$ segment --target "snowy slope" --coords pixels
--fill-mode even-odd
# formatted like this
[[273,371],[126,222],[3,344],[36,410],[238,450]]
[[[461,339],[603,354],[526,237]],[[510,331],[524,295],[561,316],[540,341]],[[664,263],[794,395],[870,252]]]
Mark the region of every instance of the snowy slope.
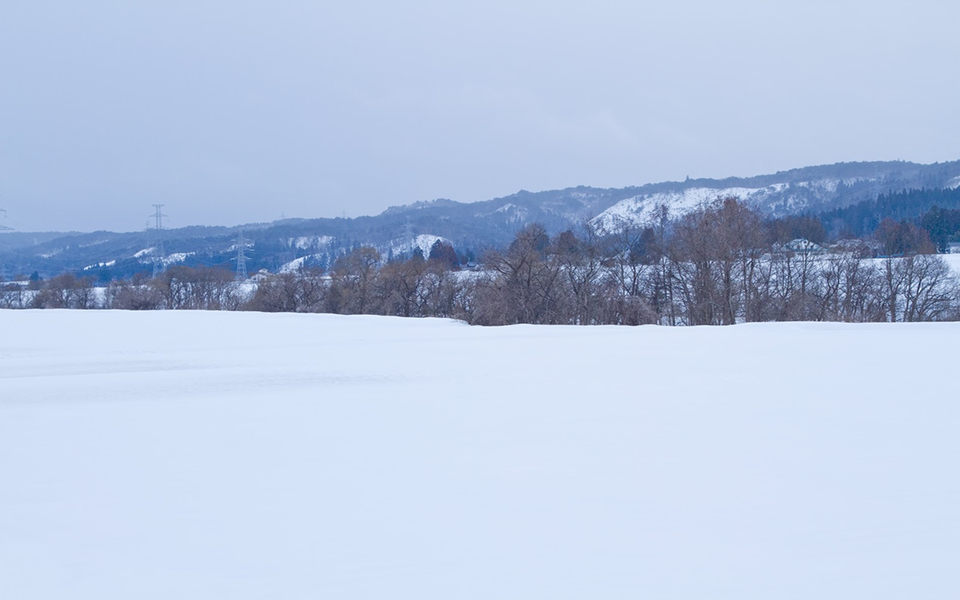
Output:
[[745,188],[741,187],[723,188],[714,188],[692,187],[672,192],[661,192],[636,196],[619,202],[593,219],[592,223],[604,231],[613,232],[624,226],[637,225],[647,225],[653,222],[656,206],[665,206],[669,208],[671,216],[675,217],[691,211],[703,204],[730,197],[735,197],[745,202],[761,197],[768,197],[783,190],[784,185],[778,184],[763,188]]
[[253,313],[0,311],[0,599],[385,598],[395,599],[742,598],[813,599],[948,598],[960,587],[960,480],[955,476],[960,412],[953,373],[960,325],[749,325],[730,328],[518,327],[487,329],[438,320]]
[[278,273],[295,273],[301,270],[307,262],[321,255],[316,254],[312,254],[295,259],[284,264],[278,269]]
[[418,249],[421,251],[424,257],[429,257],[430,252],[434,244],[438,241],[450,243],[450,241],[440,236],[425,234],[420,234],[407,241],[401,241],[395,240],[383,254],[397,256],[406,256]]
[[699,206],[732,197],[763,213],[778,216],[797,213],[809,209],[821,209],[831,204],[841,206],[853,197],[852,192],[844,193],[839,191],[843,185],[850,189],[854,186],[872,185],[878,188],[882,187],[882,178],[873,179],[860,177],[843,179],[829,178],[801,181],[776,183],[761,187],[679,187],[674,190],[643,194],[622,200],[607,209],[592,219],[591,223],[606,232],[614,232],[626,226],[645,226],[652,223],[657,206],[666,206],[673,218],[692,211]]

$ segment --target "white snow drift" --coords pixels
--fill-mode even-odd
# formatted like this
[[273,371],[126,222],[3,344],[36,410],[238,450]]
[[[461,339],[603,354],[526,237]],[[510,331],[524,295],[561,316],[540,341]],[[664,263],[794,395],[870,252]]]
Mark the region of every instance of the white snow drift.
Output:
[[483,330],[448,321],[251,313],[0,311],[0,597],[21,599],[316,598],[502,599],[771,598],[783,599],[948,598],[960,588],[960,478],[956,477],[960,418],[955,377],[960,326],[951,324],[894,325],[774,324],[716,328],[514,327]]

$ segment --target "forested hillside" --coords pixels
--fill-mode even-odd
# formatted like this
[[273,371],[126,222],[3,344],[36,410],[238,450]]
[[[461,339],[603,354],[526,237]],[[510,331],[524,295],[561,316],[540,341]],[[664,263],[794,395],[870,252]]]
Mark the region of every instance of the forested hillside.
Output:
[[[745,322],[793,320],[867,322],[957,320],[960,316],[960,286],[947,261],[937,253],[927,229],[912,222],[885,219],[870,238],[830,241],[819,218],[800,216],[771,219],[731,197],[648,227],[626,228],[614,235],[602,235],[590,225],[553,234],[537,223],[522,228],[505,248],[484,251],[478,265],[465,264],[450,243],[438,238],[426,254],[418,247],[407,256],[384,257],[375,247],[360,246],[336,258],[328,269],[305,266],[275,274],[261,273],[246,281],[236,281],[230,269],[174,265],[153,277],[138,275],[95,288],[93,278],[79,278],[69,273],[50,278],[0,286],[0,306],[15,308],[77,308],[249,310],[269,312],[309,312],[455,318],[486,326],[524,323],[589,325],[598,324],[727,325]],[[935,226],[958,222],[960,211],[928,211],[925,221]]]
[[[199,227],[126,233],[29,234],[18,232],[0,233],[0,274],[7,279],[34,276],[46,279],[66,272],[105,283],[138,275],[149,275],[175,265],[236,270],[242,233],[244,262],[251,273],[263,269],[274,273],[304,268],[330,269],[338,258],[361,247],[374,247],[385,260],[409,258],[416,247],[426,255],[434,241],[441,239],[455,248],[462,262],[473,262],[489,249],[504,249],[522,228],[538,223],[550,236],[590,224],[600,235],[618,235],[622,230],[649,226],[666,214],[672,220],[719,200],[734,196],[764,218],[818,217],[825,232],[814,241],[871,235],[885,218],[915,223],[934,206],[944,209],[960,209],[960,162],[922,165],[897,161],[850,163],[809,167],[749,178],[693,179],[617,189],[582,187],[532,193],[525,191],[488,201],[469,203],[439,200],[389,208],[379,215],[354,218],[295,219],[233,227]],[[955,234],[945,222],[935,225],[939,242]],[[799,237],[815,238],[815,231]]]

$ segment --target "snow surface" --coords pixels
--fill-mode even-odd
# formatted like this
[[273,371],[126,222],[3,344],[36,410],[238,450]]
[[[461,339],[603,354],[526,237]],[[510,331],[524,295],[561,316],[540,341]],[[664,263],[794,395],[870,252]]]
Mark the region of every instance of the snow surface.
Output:
[[174,253],[166,255],[163,259],[163,263],[168,266],[174,264],[185,261],[189,257],[195,255],[195,252],[188,252],[186,253]]
[[303,268],[304,263],[308,260],[317,256],[316,254],[307,256],[300,257],[282,265],[278,271],[280,273],[292,273],[297,272]]
[[0,599],[304,598],[477,599],[747,599],[948,598],[960,587],[960,481],[955,472],[960,443],[956,379],[958,324],[875,325],[769,324],[716,328],[547,327],[474,328],[451,321],[291,314],[83,311],[0,311]]
[[[794,212],[805,208],[816,198],[827,199],[836,194],[841,184],[850,185],[870,180],[866,178],[855,178],[839,179],[825,178],[809,181],[786,183],[777,183],[759,188],[739,187],[716,188],[706,187],[693,187],[664,192],[640,195],[625,199],[615,204],[592,219],[591,223],[606,232],[614,232],[627,226],[645,226],[651,224],[658,206],[668,206],[672,217],[682,216],[705,204],[734,196],[749,206],[773,213],[783,210]],[[804,193],[790,193],[791,186],[804,189]]]
[[302,236],[301,237],[291,238],[287,238],[287,245],[293,247],[304,250],[325,247],[330,245],[335,239],[333,236]]
[[82,269],[85,271],[100,268],[108,267],[112,267],[116,265],[116,260],[112,260],[107,262],[100,262],[96,264],[87,266]]
[[693,187],[671,192],[661,192],[637,196],[620,201],[601,213],[591,221],[603,231],[614,231],[625,225],[646,225],[652,222],[657,206],[661,205],[669,207],[672,216],[675,217],[693,211],[699,206],[724,198],[735,197],[747,202],[756,196],[766,196],[782,190],[782,185],[778,184],[763,188],[746,188],[742,187],[712,188]]
[[403,242],[394,242],[388,253],[392,253],[395,256],[401,256],[413,252],[416,248],[420,249],[424,257],[429,257],[430,252],[434,244],[438,241],[452,244],[448,239],[443,237],[429,234],[418,234],[413,239]]
[[[169,266],[177,263],[184,262],[187,258],[196,254],[195,252],[189,252],[185,253],[174,253],[168,254],[163,257],[162,261],[165,266]],[[156,252],[156,248],[148,248],[139,251],[134,254],[134,258],[139,258],[141,259]],[[150,261],[141,261],[142,262],[152,262]]]
[[[489,214],[501,213],[507,217],[508,221],[516,223],[526,221],[529,210],[511,203],[507,203],[492,211],[494,212]],[[488,216],[484,213],[476,213],[475,216],[480,217]],[[573,220],[579,219],[578,215],[574,214],[574,217],[567,217]]]

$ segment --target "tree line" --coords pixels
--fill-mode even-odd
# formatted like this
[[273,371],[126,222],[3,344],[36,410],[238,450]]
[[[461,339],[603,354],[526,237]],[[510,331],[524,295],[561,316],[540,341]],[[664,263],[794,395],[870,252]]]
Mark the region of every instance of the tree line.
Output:
[[930,188],[905,190],[881,195],[873,200],[866,200],[844,207],[822,212],[817,217],[831,236],[862,237],[871,236],[885,220],[916,223],[928,232],[931,238],[940,245],[950,241],[960,241],[960,228],[955,220],[960,213],[960,188]]
[[476,271],[458,269],[458,255],[450,245],[439,241],[425,257],[420,250],[403,259],[385,260],[375,248],[361,247],[337,258],[328,270],[310,269],[261,276],[255,284],[235,282],[229,270],[174,266],[155,279],[142,275],[95,289],[92,280],[66,274],[29,286],[7,286],[0,297],[0,305],[9,307],[74,308],[248,310],[270,312],[310,312],[456,318],[477,325],[542,324],[599,324],[726,325],[744,322],[809,320],[813,321],[880,322],[951,320],[960,319],[960,286],[925,228],[911,221],[882,221],[871,238],[841,240],[828,251],[817,245],[827,239],[822,221],[810,216],[768,220],[731,197],[706,205],[675,220],[661,206],[653,223],[605,235],[589,226],[550,235],[543,225],[531,224],[519,231],[507,248],[485,252]]

